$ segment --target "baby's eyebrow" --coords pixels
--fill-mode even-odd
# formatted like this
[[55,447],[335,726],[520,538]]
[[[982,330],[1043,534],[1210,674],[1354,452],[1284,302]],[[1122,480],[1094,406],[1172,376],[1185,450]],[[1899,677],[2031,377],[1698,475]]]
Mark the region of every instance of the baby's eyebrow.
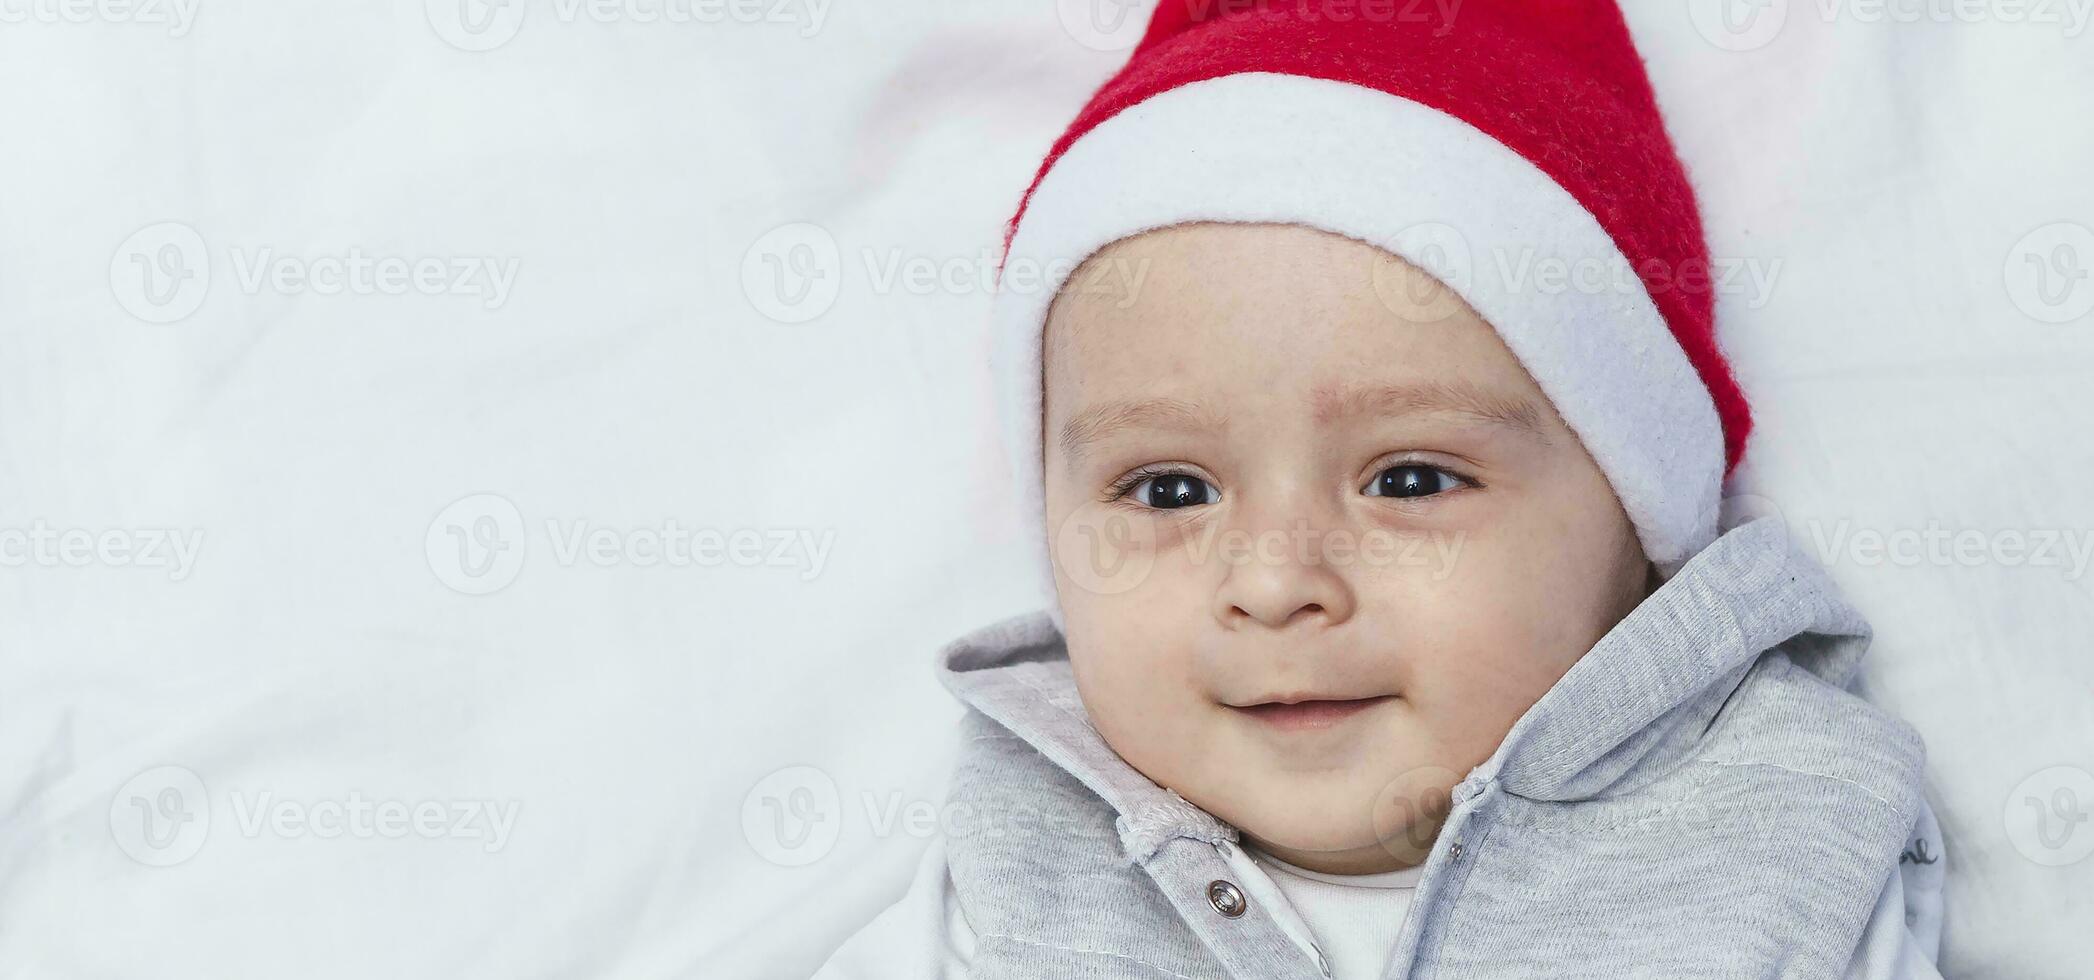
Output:
[[1547,444],[1549,440],[1536,405],[1522,397],[1487,391],[1465,381],[1436,380],[1398,384],[1351,384],[1332,389],[1320,389],[1314,394],[1316,418],[1320,424],[1362,415],[1395,416],[1422,414],[1448,414],[1532,436]]
[[[1433,414],[1453,415],[1531,436],[1546,444],[1550,441],[1536,406],[1525,398],[1486,391],[1466,381],[1433,381],[1398,384],[1353,384],[1319,390],[1312,395],[1317,422],[1324,424],[1352,417]],[[1059,437],[1066,455],[1079,460],[1089,447],[1122,430],[1133,428],[1172,429],[1191,432],[1223,430],[1227,425],[1227,416],[1198,403],[1167,397],[1111,401],[1081,411],[1064,424]]]
[[1064,452],[1073,459],[1080,459],[1090,446],[1121,430],[1140,427],[1192,431],[1213,431],[1227,428],[1227,416],[1210,410],[1206,406],[1174,398],[1158,397],[1154,398],[1107,402],[1080,412],[1064,424],[1060,436]]

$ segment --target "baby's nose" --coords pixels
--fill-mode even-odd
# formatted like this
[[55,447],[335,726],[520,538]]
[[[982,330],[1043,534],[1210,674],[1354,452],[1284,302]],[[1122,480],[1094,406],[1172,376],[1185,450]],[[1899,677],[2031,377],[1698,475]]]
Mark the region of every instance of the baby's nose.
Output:
[[1214,602],[1215,617],[1227,629],[1244,629],[1254,624],[1276,629],[1320,621],[1327,626],[1343,622],[1352,616],[1355,604],[1352,587],[1343,575],[1312,551],[1306,556],[1281,548],[1252,549],[1241,561],[1233,562],[1218,587]]

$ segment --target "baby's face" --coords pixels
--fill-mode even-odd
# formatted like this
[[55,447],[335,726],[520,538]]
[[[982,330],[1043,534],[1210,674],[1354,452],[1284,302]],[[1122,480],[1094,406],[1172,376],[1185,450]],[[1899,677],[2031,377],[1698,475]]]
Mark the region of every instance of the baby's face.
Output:
[[[1512,724],[1651,589],[1650,567],[1607,480],[1492,328],[1428,275],[1369,245],[1296,226],[1203,224],[1171,228],[1125,240],[1093,256],[1055,303],[1045,333],[1045,493],[1070,659],[1087,710],[1104,739],[1138,771],[1226,821],[1282,860],[1335,873],[1364,873],[1418,864],[1430,848],[1452,786],[1494,751]],[[1092,274],[1106,262],[1142,277],[1133,295],[1096,287],[1134,277]]]

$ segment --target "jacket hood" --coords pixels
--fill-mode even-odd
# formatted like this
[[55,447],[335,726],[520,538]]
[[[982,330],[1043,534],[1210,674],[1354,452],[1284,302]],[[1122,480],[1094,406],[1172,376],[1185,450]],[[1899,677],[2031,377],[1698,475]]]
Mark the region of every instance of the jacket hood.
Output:
[[[1765,651],[1781,645],[1797,665],[1839,688],[1851,685],[1871,634],[1863,618],[1841,599],[1822,566],[1794,547],[1779,517],[1763,517],[1731,529],[1687,562],[1601,639],[1510,728],[1496,752],[1465,779],[1496,780],[1508,793],[1535,800],[1572,801],[1620,793],[1653,780],[1688,758],[1743,677]],[[1148,779],[1116,755],[1092,726],[1075,687],[1063,639],[1045,612],[1009,619],[963,637],[941,652],[940,679],[960,701],[995,721],[1074,776],[1116,810],[1123,848],[1141,860],[1173,836],[1219,841],[1236,839],[1235,830]]]

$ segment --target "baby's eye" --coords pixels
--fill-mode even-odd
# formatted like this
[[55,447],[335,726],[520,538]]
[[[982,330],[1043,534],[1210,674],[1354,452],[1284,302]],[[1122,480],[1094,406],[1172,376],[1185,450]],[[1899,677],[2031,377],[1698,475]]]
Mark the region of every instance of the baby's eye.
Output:
[[1218,502],[1218,491],[1202,479],[1186,474],[1162,474],[1142,479],[1129,488],[1130,495],[1144,506],[1160,509],[1175,509]]
[[1426,497],[1461,487],[1465,484],[1460,478],[1436,467],[1422,464],[1401,464],[1384,470],[1363,490],[1367,495],[1401,498]]

